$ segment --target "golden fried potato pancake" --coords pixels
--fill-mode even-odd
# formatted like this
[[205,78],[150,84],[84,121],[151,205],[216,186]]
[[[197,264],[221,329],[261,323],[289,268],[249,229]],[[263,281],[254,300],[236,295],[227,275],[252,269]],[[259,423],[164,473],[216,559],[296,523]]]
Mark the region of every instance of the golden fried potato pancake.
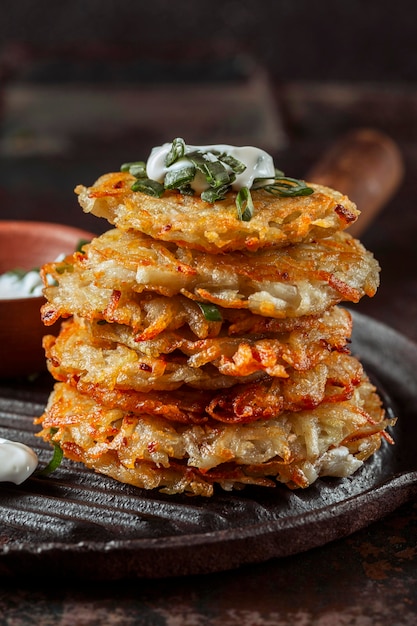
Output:
[[[138,293],[130,289],[121,290],[96,286],[92,271],[82,263],[76,261],[71,264],[72,270],[58,273],[59,265],[54,263],[43,266],[45,282],[48,276],[54,279],[52,283],[43,290],[47,302],[41,307],[41,318],[46,327],[53,324],[60,318],[66,318],[76,315],[92,322],[97,321],[127,325],[131,327],[139,339],[150,340],[163,331],[172,331],[187,325],[196,337],[203,338],[218,335],[220,330],[227,322],[226,316],[234,319],[231,311],[223,311],[222,321],[211,321],[207,319],[199,305],[185,296],[179,295],[168,297],[151,292]],[[261,320],[249,322],[253,317],[249,312],[245,312],[248,319],[244,322],[241,316],[237,319],[239,326],[261,325]],[[302,320],[302,324],[313,324],[315,318]],[[67,264],[73,259],[67,259]]]
[[342,309],[334,308],[326,313],[316,325],[307,330],[295,330],[289,333],[262,335],[224,336],[196,340],[184,333],[165,331],[151,340],[137,341],[130,327],[113,324],[99,324],[76,317],[64,322],[58,337],[47,335],[43,341],[50,371],[57,380],[69,380],[74,377],[112,389],[133,389],[138,391],[167,390],[176,389],[184,384],[201,389],[221,389],[243,382],[258,380],[266,375],[273,377],[287,378],[290,370],[307,371],[326,358],[332,349],[344,350],[350,336],[351,322],[349,314]]
[[287,197],[275,196],[263,189],[251,190],[255,213],[249,222],[238,219],[236,205],[236,192],[228,192],[226,199],[212,204],[204,201],[198,196],[183,195],[175,191],[165,191],[161,198],[152,197],[140,192],[133,192],[130,187],[136,179],[125,171],[102,175],[92,187],[77,186],[75,192],[84,211],[106,219],[118,228],[125,231],[133,230],[145,233],[153,238],[212,253],[243,249],[254,251],[265,246],[282,246],[326,237],[339,230],[343,230],[355,221],[359,215],[356,205],[346,196],[328,187],[307,183],[315,192],[310,196]]
[[381,404],[373,386],[364,378],[349,401],[323,404],[311,410],[282,414],[278,417],[246,424],[179,424],[154,415],[137,415],[117,409],[107,409],[66,384],[57,384],[49,399],[45,412],[36,422],[42,424],[42,431],[38,434],[47,441],[59,444],[67,458],[84,463],[88,467],[123,482],[148,489],[160,488],[169,493],[187,492],[196,495],[211,496],[216,483],[226,490],[240,488],[246,484],[273,486],[277,480],[291,487],[306,487],[322,476],[348,476],[357,470],[367,458],[378,449],[390,420],[385,419]]
[[215,420],[226,423],[247,423],[262,419],[266,420],[279,415],[285,411],[297,411],[311,409],[325,402],[340,402],[351,398],[355,388],[361,382],[363,371],[360,362],[355,358],[344,353],[330,352],[325,359],[306,372],[292,371],[288,378],[280,379],[270,377],[250,384],[236,385],[226,390],[196,390],[185,385],[174,391],[153,391],[143,392],[132,390],[110,389],[75,376],[68,380],[79,392],[92,398],[101,405],[134,413],[161,416],[170,421],[194,424]]
[[78,255],[44,271],[61,274],[61,286],[66,273],[80,272],[80,282],[92,284],[100,289],[122,291],[131,290],[139,293],[152,291],[169,297],[182,294],[197,301],[208,302],[224,308],[248,309],[257,315],[279,318],[319,315],[331,306],[343,301],[358,302],[363,295],[373,296],[379,284],[379,266],[373,255],[347,233],[337,233],[329,238],[279,249],[268,248],[257,253],[235,252],[223,255],[214,255],[197,251],[185,250],[174,245],[156,241],[138,233],[126,233],[114,229],[93,240],[86,248],[86,256],[82,258]]
[[[60,263],[50,263],[43,266],[42,271],[45,283],[44,294],[47,302],[41,307],[41,317],[45,326],[50,326],[61,318],[67,318],[76,315],[90,321],[98,321],[128,325],[133,329],[137,340],[151,340],[165,330],[171,331],[188,326],[191,332],[200,339],[219,336],[220,332],[235,335],[250,333],[261,334],[275,332],[289,332],[295,329],[310,328],[317,323],[317,315],[305,316],[297,318],[269,318],[254,314],[248,309],[225,309],[217,306],[221,321],[209,320],[197,302],[180,294],[169,297],[152,292],[139,293],[127,288],[123,290],[101,287],[94,282],[95,278],[92,270],[76,256],[67,258],[64,266],[66,270],[62,272]],[[348,323],[348,313],[344,312],[344,318],[343,324]]]

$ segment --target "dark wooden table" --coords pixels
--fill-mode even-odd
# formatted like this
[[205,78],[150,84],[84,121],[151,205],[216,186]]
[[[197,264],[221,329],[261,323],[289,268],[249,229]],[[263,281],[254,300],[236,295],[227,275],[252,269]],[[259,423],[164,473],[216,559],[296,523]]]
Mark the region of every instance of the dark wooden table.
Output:
[[[300,554],[222,573],[173,579],[85,583],[71,582],[54,589],[54,572],[46,579],[21,584],[2,581],[0,592],[0,624],[72,625],[119,624],[218,626],[303,626],[307,625],[410,626],[417,622],[417,502],[409,502],[385,518],[346,538]],[[373,251],[382,266],[382,284],[375,298],[361,301],[358,310],[387,324],[417,343],[417,219],[416,200],[417,160],[417,92],[409,87],[382,85],[329,85],[286,84],[275,88],[277,108],[287,139],[275,152],[276,163],[290,175],[302,176],[334,139],[351,129],[363,126],[379,128],[397,141],[404,157],[407,172],[402,186],[362,238],[366,247]],[[115,139],[110,128],[100,128],[98,119],[97,128],[65,147],[38,146],[35,150],[4,148],[0,159],[0,186],[1,218],[61,221],[100,233],[106,229],[106,224],[83,215],[72,192],[77,183],[90,183],[97,176],[118,166],[122,161],[146,157],[150,146],[160,141],[158,131],[150,129],[141,137],[129,131]],[[190,135],[198,133],[190,125]]]

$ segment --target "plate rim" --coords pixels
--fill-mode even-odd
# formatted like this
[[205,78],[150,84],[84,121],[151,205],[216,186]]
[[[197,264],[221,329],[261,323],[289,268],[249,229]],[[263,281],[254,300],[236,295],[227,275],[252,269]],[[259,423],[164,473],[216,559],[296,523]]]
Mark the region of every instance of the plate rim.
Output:
[[[137,577],[154,578],[181,575],[190,575],[228,570],[246,564],[293,555],[325,544],[353,533],[380,519],[417,495],[417,470],[408,470],[396,473],[365,489],[336,502],[332,502],[291,516],[228,528],[196,533],[171,534],[160,537],[118,538],[99,541],[86,540],[71,543],[59,541],[29,542],[3,544],[0,548],[0,578],[5,567],[6,576],[21,572],[20,557],[26,556],[38,565],[43,560],[47,563],[57,553],[66,557],[67,571],[62,572],[62,576],[72,578],[75,574],[73,558],[87,554],[101,561],[118,556],[118,560],[129,557],[129,564],[122,576],[120,562],[112,574],[108,573],[104,578]],[[406,364],[407,368],[417,367],[417,344],[393,328],[364,314],[349,309],[353,319],[353,347],[356,352],[358,344],[366,360],[380,357],[375,350],[375,344],[383,333],[385,341],[383,351],[399,361],[399,352],[407,355]],[[296,533],[308,525],[314,527],[310,539],[302,545],[296,541]],[[411,393],[401,377],[401,394],[408,393],[408,400],[416,401],[415,393]],[[234,544],[236,555],[222,554],[224,543]],[[392,375],[392,368],[385,361],[381,369],[383,377]],[[292,546],[280,544],[279,539],[291,535],[295,541]],[[154,563],[137,563],[143,553],[154,558]],[[330,516],[340,521],[331,528],[323,529]],[[100,579],[100,576],[93,576],[90,565],[81,577]],[[191,560],[196,547],[201,553],[196,561]],[[203,565],[204,556],[210,561]],[[248,542],[252,544],[253,550],[248,549]]]

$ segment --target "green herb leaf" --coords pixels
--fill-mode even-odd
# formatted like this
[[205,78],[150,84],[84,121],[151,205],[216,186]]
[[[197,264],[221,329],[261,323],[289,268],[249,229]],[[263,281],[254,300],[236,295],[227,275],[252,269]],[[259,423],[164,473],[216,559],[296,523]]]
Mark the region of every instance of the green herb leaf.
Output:
[[193,188],[192,188],[190,184],[186,184],[186,185],[179,187],[178,186],[178,191],[183,195],[187,195],[191,196],[195,195],[195,192]]
[[[38,475],[46,476],[50,474],[58,468],[62,461],[63,457],[63,451],[57,443],[53,443],[54,447],[52,459],[49,462],[44,468],[36,473]],[[51,434],[55,433],[57,429],[51,429]]]
[[80,239],[75,249],[75,252],[83,252],[84,254],[83,247],[89,243],[90,243],[90,241],[85,239]]
[[216,201],[220,201],[225,199],[227,192],[230,188],[229,184],[224,186],[215,188],[210,188],[206,190],[201,193],[201,199],[209,203],[215,203]]
[[21,268],[14,268],[5,272],[5,275],[12,277],[13,276],[20,280],[23,279],[30,270],[26,270]]
[[129,169],[129,173],[137,178],[145,178],[146,176],[146,163],[144,162],[139,162],[132,164],[130,168]]
[[178,160],[184,156],[186,148],[185,141],[181,138],[177,138],[173,140],[170,151],[168,153],[165,159],[165,167],[169,167]]
[[202,153],[194,152],[187,155],[187,157],[205,177],[208,184],[212,187],[221,187],[228,185],[232,182],[228,172],[224,165],[219,160],[212,160]]
[[304,181],[288,177],[283,177],[279,178],[276,178],[274,182],[263,186],[266,191],[274,195],[285,197],[292,197],[310,195],[315,192],[312,188],[308,187]]
[[122,172],[128,172],[137,178],[141,178],[146,177],[146,163],[143,161],[138,161],[134,162],[130,162],[122,164],[121,168],[120,168]]
[[72,264],[68,263],[62,263],[58,265],[57,265],[55,269],[58,274],[62,274],[65,272],[72,272],[74,271],[74,267]]
[[[246,165],[229,154],[213,151],[206,154],[197,150],[186,155],[186,144],[182,138],[175,138],[165,159],[165,164],[167,168],[185,156],[188,161],[183,167],[166,173],[163,184],[149,179],[146,175],[146,164],[141,161],[123,164],[120,169],[134,174],[137,179],[130,188],[134,191],[138,191],[154,197],[161,197],[165,189],[175,189],[185,195],[195,195],[191,184],[199,171],[207,182],[208,188],[201,193],[201,198],[206,202],[213,204],[218,201],[224,200],[238,174],[240,174],[246,169]],[[276,169],[273,177],[258,178],[253,181],[252,189],[262,189],[276,196],[289,197],[310,195],[315,192],[303,181],[285,176],[281,170]],[[248,221],[252,218],[254,211],[253,201],[249,188],[245,187],[240,190],[236,197],[236,204],[238,219]]]
[[250,221],[253,215],[254,211],[254,207],[252,197],[248,188],[244,186],[238,193],[236,199],[236,205],[238,212],[238,218],[243,221]]
[[209,303],[196,302],[202,311],[206,320],[209,321],[222,321],[222,316],[217,306]]
[[184,166],[184,168],[168,171],[165,176],[164,185],[166,189],[178,189],[184,187],[190,183],[191,183],[195,176],[196,171],[194,166]]
[[131,189],[134,191],[139,191],[153,197],[161,197],[165,190],[164,185],[156,181],[154,181],[148,178],[142,178],[137,180],[132,184]]
[[232,156],[225,153],[223,153],[218,156],[218,159],[230,167],[235,174],[239,174],[243,173],[246,169],[246,165],[237,159]]

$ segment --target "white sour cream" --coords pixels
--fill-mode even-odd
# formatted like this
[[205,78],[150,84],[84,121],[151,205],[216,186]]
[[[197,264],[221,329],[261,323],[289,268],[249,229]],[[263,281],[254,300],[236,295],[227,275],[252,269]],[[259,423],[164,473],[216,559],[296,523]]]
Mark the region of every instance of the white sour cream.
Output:
[[[23,273],[11,270],[0,275],[0,299],[13,299],[33,297],[37,297],[43,295],[43,284],[38,270],[33,269]],[[66,258],[64,254],[60,254],[55,260],[56,263]],[[49,283],[52,284],[52,278],[48,276]]]
[[[185,155],[197,151],[204,154],[209,158],[216,158],[214,152],[228,154],[244,164],[246,168],[241,174],[237,174],[232,186],[236,191],[244,187],[250,188],[256,178],[264,178],[274,180],[275,176],[275,168],[272,157],[266,152],[258,148],[250,146],[237,147],[224,144],[219,144],[200,146],[186,145],[184,156],[168,168],[165,164],[165,160],[171,148],[172,143],[167,143],[160,146],[153,148],[146,164],[147,176],[151,179],[163,183],[165,176],[167,172],[192,164]],[[197,174],[191,185],[195,192],[200,193],[209,187],[204,177]],[[231,170],[226,164],[226,169]]]
[[24,444],[0,438],[0,482],[12,482],[18,485],[25,481],[35,470],[38,464],[38,458],[35,452],[29,447]]
[[36,297],[42,295],[43,285],[38,271],[33,270],[26,272],[23,277],[14,272],[7,272],[1,275],[0,276],[0,299],[10,299],[17,298]]

